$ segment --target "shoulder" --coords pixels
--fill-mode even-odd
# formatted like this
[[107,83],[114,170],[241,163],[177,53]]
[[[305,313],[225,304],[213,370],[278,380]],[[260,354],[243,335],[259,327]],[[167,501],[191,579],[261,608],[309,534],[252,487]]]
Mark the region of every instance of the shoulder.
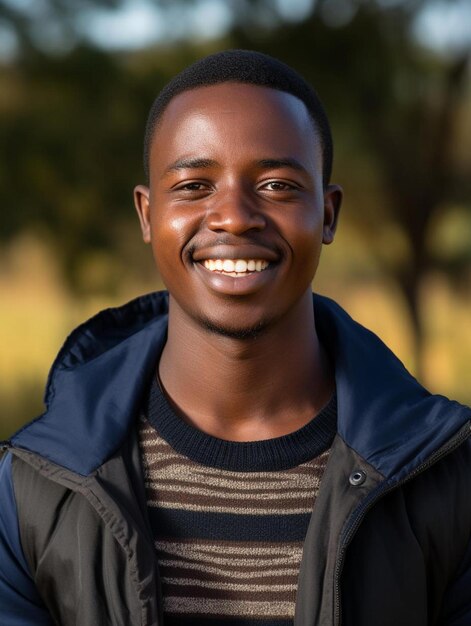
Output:
[[[443,456],[418,473],[405,483],[402,489],[410,507],[411,513],[414,517],[419,518],[439,505],[447,517],[454,518],[459,517],[461,521],[471,524],[471,499],[469,495],[471,491],[471,439],[469,435],[461,444],[451,451],[444,449]],[[463,430],[468,430],[471,436],[470,426],[466,425]],[[456,510],[460,510],[460,516],[456,516]],[[435,517],[441,512],[435,511]]]
[[2,625],[18,624],[17,618],[20,614],[25,624],[50,625],[51,621],[41,602],[24,555],[20,538],[16,495],[13,474],[13,469],[16,460],[11,453],[6,453],[0,460],[0,500],[2,504],[0,508],[0,613],[2,617]]
[[66,508],[71,495],[71,491],[56,481],[50,480],[41,472],[40,467],[36,467],[15,455],[9,453],[10,476],[9,480],[12,503],[10,509],[15,509],[15,526],[22,557],[29,571],[36,572],[38,561],[48,543],[48,539],[58,520],[59,514]]
[[[13,469],[14,459],[11,453],[6,453],[0,460],[0,497],[2,504],[0,508],[0,550],[9,548],[12,554],[21,561],[23,556],[20,544],[18,530],[18,523],[17,504],[13,480]],[[5,561],[0,557],[0,564]]]
[[409,480],[400,488],[396,502],[401,502],[407,524],[414,536],[426,563],[430,579],[440,580],[451,580],[463,561],[464,555],[468,552],[471,533],[471,458],[471,440],[469,436],[464,442]]

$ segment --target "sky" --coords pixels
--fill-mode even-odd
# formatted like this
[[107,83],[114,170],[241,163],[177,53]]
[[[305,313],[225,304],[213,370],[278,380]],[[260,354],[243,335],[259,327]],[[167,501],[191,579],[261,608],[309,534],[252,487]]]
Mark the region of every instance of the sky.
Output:
[[[134,49],[164,40],[179,39],[189,35],[194,39],[205,39],[223,34],[230,24],[231,17],[226,0],[201,0],[183,11],[180,7],[172,9],[171,2],[165,16],[154,7],[151,0],[126,0],[120,10],[82,11],[78,17],[77,27],[90,40],[107,49]],[[453,51],[471,43],[471,0],[456,0],[450,3],[445,0],[430,0],[414,26],[415,33],[419,40],[426,45],[442,51]],[[304,17],[309,11],[314,0],[273,0],[283,17],[295,21]],[[340,26],[351,18],[351,4],[345,0],[331,0],[326,6],[324,17],[332,26]],[[0,57],[7,58],[14,53],[15,43],[14,38],[0,22]],[[41,11],[42,0],[2,0],[17,8],[23,9],[31,15]],[[36,37],[46,45],[57,40],[55,26],[52,19],[46,29],[42,20]],[[393,4],[399,0],[378,0],[386,6]]]

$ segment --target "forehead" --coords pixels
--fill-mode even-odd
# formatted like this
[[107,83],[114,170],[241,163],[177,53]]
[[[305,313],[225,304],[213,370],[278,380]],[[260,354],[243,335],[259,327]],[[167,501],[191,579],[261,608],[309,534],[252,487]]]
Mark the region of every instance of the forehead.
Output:
[[170,152],[184,152],[186,148],[205,147],[212,143],[228,141],[238,148],[255,149],[259,146],[261,150],[305,150],[312,154],[319,152],[319,138],[312,119],[304,103],[294,95],[267,87],[231,82],[202,87],[183,92],[172,99],[164,111],[154,133],[151,150],[151,160],[157,155],[160,159]]
[[189,109],[198,108],[202,105],[206,107],[221,106],[232,108],[249,100],[252,106],[256,101],[257,108],[268,108],[272,110],[277,110],[289,111],[300,116],[308,115],[307,108],[301,100],[292,94],[269,87],[251,84],[232,82],[225,82],[217,84],[199,87],[187,90],[175,96],[168,104],[162,116],[164,118],[176,114],[184,112]]

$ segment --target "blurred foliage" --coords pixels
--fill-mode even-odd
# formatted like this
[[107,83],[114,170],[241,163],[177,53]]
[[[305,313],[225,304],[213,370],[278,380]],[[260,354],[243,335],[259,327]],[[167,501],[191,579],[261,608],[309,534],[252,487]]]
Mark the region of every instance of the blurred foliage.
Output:
[[78,15],[86,10],[107,9],[116,9],[124,4],[123,0],[36,0],[19,2],[15,0],[0,0],[0,24],[4,24],[13,35],[18,44],[22,55],[43,49],[50,49],[51,40],[71,48],[81,40],[76,28]]
[[[343,219],[355,226],[369,248],[400,287],[411,316],[419,353],[422,343],[421,292],[427,275],[436,270],[447,274],[457,290],[469,291],[471,242],[468,237],[457,237],[458,245],[443,246],[440,231],[449,215],[459,215],[460,231],[466,233],[471,219],[471,183],[469,50],[463,49],[454,55],[441,55],[420,46],[412,34],[412,24],[424,0],[319,0],[308,6],[302,20],[290,16],[287,3],[265,0],[226,0],[233,17],[233,27],[222,40],[196,44],[189,40],[132,53],[111,53],[93,46],[74,26],[78,12],[95,7],[118,7],[122,0],[42,0],[41,9],[29,14],[14,8],[13,0],[0,0],[0,19],[15,31],[20,47],[18,56],[0,68],[0,142],[3,158],[0,170],[0,200],[3,210],[0,225],[0,242],[7,243],[26,230],[35,232],[55,250],[70,289],[78,293],[92,289],[113,291],[123,270],[134,262],[127,240],[133,215],[131,189],[142,180],[141,147],[146,115],[154,96],[169,78],[193,60],[209,52],[228,47],[253,48],[282,58],[301,72],[318,89],[331,118],[337,147],[335,177],[347,190]],[[53,54],[36,35],[43,25],[53,23],[69,47],[61,54]],[[82,269],[91,258],[102,268],[101,279],[91,283]],[[190,1],[154,0],[162,13],[191,5]],[[100,264],[104,257],[113,261]]]
[[[23,53],[36,49],[50,51],[56,46],[71,49],[82,40],[87,40],[87,33],[81,28],[83,15],[92,15],[95,10],[118,10],[129,4],[127,0],[0,0],[0,22],[6,25],[18,42]],[[391,7],[404,15],[409,25],[416,14],[427,4],[429,0],[305,0],[299,1],[279,0],[220,0],[231,17],[232,23],[249,33],[278,26],[287,22],[295,22],[314,14],[318,15],[327,23],[335,27],[349,22],[356,13],[366,7],[386,14]],[[183,21],[190,16],[188,12],[199,0],[149,0],[161,13],[162,19],[179,17]],[[442,3],[453,5],[458,0],[442,0]],[[184,38],[191,38],[191,23],[187,32]],[[170,21],[168,38],[173,36]]]
[[80,288],[78,269],[90,250],[108,249],[116,251],[120,225],[131,213],[131,192],[133,184],[140,179],[140,146],[148,105],[163,79],[153,72],[154,84],[144,80],[139,74],[128,71],[117,59],[95,49],[80,47],[64,57],[30,57],[20,64],[5,68],[0,78],[4,86],[8,85],[8,95],[0,105],[0,136],[5,160],[0,173],[0,203],[8,209],[3,212],[0,236],[6,242],[24,229],[37,231],[51,243],[63,265],[69,284],[75,288]]

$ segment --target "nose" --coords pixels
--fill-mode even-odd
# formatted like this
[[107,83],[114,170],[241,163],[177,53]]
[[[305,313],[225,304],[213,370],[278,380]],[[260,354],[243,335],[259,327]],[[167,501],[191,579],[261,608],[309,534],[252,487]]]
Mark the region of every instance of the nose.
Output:
[[266,220],[255,199],[250,197],[249,191],[240,188],[229,191],[221,191],[219,196],[208,210],[207,219],[207,226],[210,230],[217,231],[225,231],[235,235],[239,235],[250,230],[263,230],[266,226]]

